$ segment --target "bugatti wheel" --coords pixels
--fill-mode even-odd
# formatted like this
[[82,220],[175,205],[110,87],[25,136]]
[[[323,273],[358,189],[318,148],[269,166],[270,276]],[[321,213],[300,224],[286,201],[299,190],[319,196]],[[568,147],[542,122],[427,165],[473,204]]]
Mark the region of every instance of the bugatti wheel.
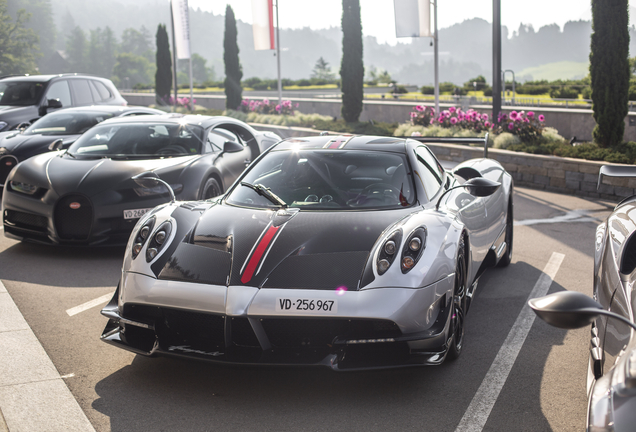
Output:
[[506,251],[504,255],[500,260],[498,264],[499,267],[505,267],[509,265],[512,260],[513,244],[513,210],[512,191],[511,189],[509,200],[507,216],[506,223],[506,232],[505,237],[506,247]]
[[464,339],[464,331],[465,315],[467,303],[467,285],[466,287],[467,274],[465,250],[465,241],[463,235],[458,245],[458,250],[455,277],[455,285],[453,298],[451,323],[452,335],[451,341],[449,344],[447,357],[450,361],[458,358],[462,350]]
[[217,180],[213,178],[208,178],[205,183],[201,191],[199,199],[202,200],[213,198],[222,194],[222,190]]

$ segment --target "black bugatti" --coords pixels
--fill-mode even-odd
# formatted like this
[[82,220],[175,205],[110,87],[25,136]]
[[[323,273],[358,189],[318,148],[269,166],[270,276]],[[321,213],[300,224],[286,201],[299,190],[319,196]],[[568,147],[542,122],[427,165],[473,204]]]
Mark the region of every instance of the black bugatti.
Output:
[[170,184],[179,200],[204,200],[222,194],[260,153],[281,139],[271,132],[259,132],[243,122],[228,117],[172,114],[116,118],[104,121],[85,133],[67,149],[37,155],[17,165],[6,178],[3,199],[3,220],[5,236],[12,238],[45,243],[79,245],[124,244],[136,222],[144,213],[169,200],[169,195],[164,187],[144,188],[136,184],[132,177],[150,171]]
[[49,114],[39,119],[25,129],[14,131],[0,132],[0,191],[3,187],[9,173],[18,163],[35,155],[59,148],[66,149],[82,134],[95,125],[109,118],[116,117],[147,115],[160,115],[166,112],[151,108],[132,106],[114,106],[102,105],[64,109]]

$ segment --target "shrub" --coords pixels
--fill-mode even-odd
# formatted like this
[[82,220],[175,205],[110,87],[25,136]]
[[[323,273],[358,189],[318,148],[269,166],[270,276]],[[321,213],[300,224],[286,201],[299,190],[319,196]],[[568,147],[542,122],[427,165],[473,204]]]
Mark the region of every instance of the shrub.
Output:
[[526,114],[524,111],[519,112],[513,111],[508,115],[500,112],[498,119],[499,126],[497,128],[496,133],[508,132],[518,136],[522,142],[529,144],[534,144],[539,143],[539,138],[541,137],[544,126],[544,116],[542,115],[536,116],[534,112],[531,111]]
[[303,87],[307,86],[311,86],[312,85],[310,80],[308,79],[301,79],[296,81],[296,85],[299,86]]
[[239,109],[244,113],[272,114],[274,115],[278,114],[286,116],[295,114],[294,113],[291,100],[283,100],[280,105],[268,99],[261,101],[246,99],[242,99]]
[[431,124],[431,120],[435,113],[435,109],[432,107],[427,107],[422,105],[418,105],[413,108],[413,110],[410,114],[411,119],[410,120],[411,125],[416,125],[427,126]]
[[521,140],[519,137],[508,132],[502,132],[494,138],[494,142],[493,147],[499,149],[507,149],[509,146],[521,144]]
[[422,86],[420,90],[422,94],[427,95],[433,95],[435,90],[435,87],[433,86]]
[[515,86],[515,91],[519,94],[533,95],[537,95],[546,94],[550,92],[550,88],[548,85],[534,84],[531,82]]
[[404,94],[408,93],[408,91],[405,86],[401,86],[397,85],[393,88],[392,93],[395,94]]
[[576,88],[563,86],[559,88],[552,88],[550,91],[550,97],[553,98],[570,99],[574,99],[578,98],[579,91]]

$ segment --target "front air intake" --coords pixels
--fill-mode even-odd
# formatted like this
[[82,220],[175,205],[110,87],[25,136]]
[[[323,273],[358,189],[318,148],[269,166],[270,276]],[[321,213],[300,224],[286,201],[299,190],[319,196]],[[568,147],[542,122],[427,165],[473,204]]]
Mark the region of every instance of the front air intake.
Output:
[[54,212],[54,222],[57,233],[60,239],[65,240],[87,240],[90,233],[93,217],[93,207],[91,201],[86,197],[79,195],[68,195],[57,201]]

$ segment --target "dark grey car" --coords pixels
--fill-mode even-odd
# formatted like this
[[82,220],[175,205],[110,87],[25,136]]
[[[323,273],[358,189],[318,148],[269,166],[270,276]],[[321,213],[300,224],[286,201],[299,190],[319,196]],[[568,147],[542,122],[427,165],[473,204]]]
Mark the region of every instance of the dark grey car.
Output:
[[93,105],[127,105],[126,101],[119,93],[111,81],[107,79],[94,76],[78,74],[12,76],[0,79],[0,131],[12,130],[24,123],[31,123],[50,112],[63,108]]

